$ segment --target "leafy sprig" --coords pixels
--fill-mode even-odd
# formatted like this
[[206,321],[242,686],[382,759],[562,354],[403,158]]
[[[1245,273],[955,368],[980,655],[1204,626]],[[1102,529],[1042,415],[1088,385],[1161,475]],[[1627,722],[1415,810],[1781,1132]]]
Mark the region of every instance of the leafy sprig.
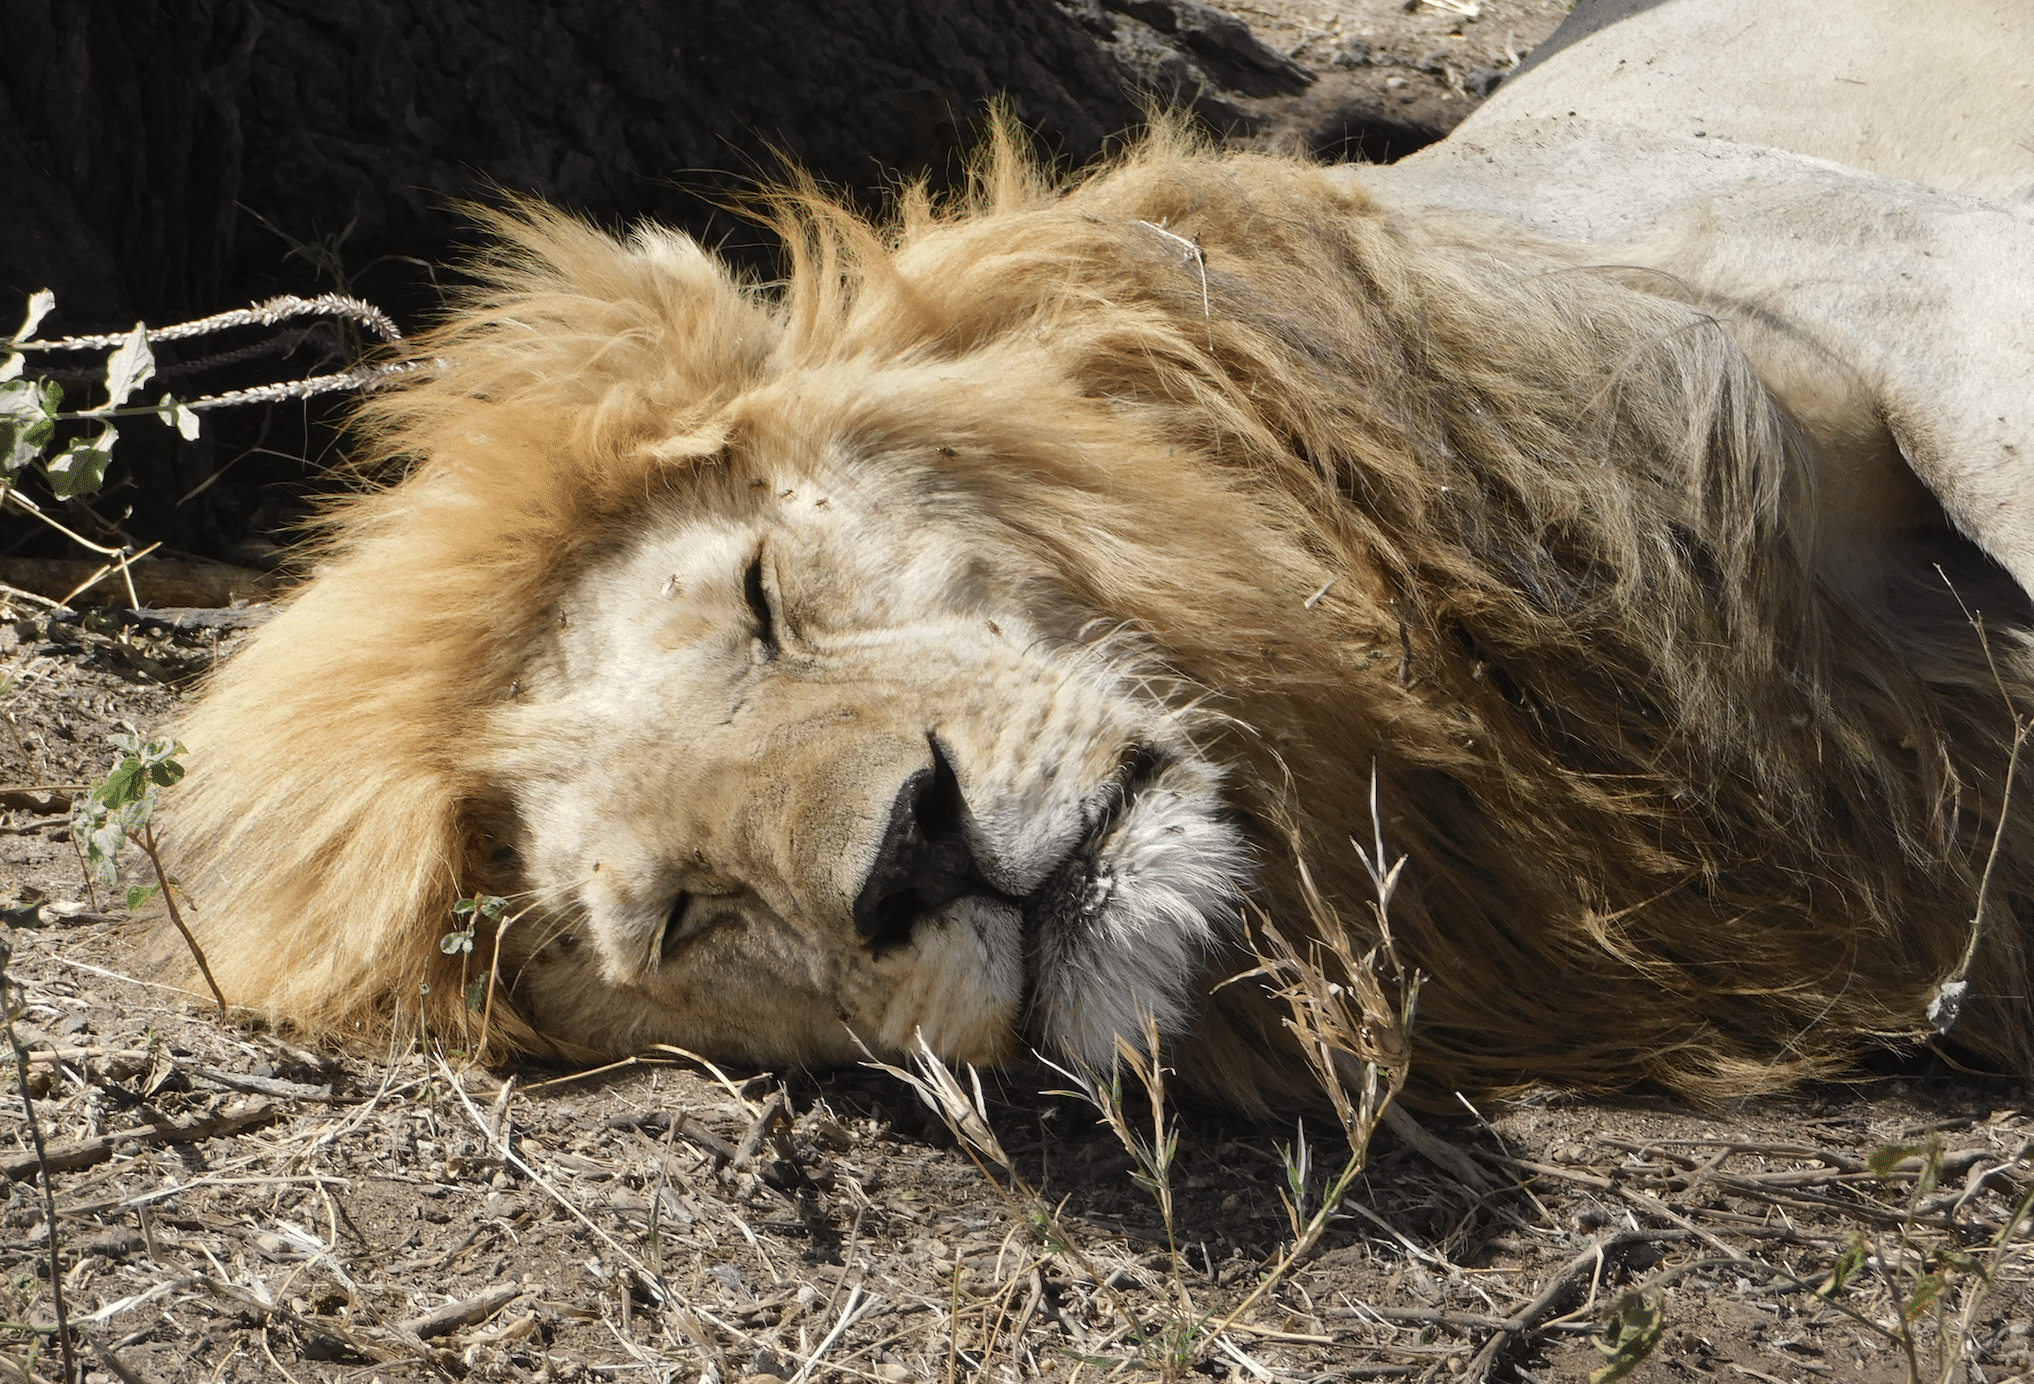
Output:
[[[193,338],[236,328],[271,327],[293,318],[320,316],[348,320],[393,343],[401,335],[387,315],[363,300],[332,293],[309,299],[286,296],[155,330],[140,322],[124,333],[38,340],[37,330],[56,304],[48,289],[31,294],[21,326],[0,342],[0,503],[43,522],[80,545],[111,560],[84,585],[89,586],[116,569],[139,604],[127,566],[140,555],[129,546],[111,547],[96,543],[60,523],[18,488],[27,473],[38,472],[56,500],[71,500],[101,492],[121,433],[116,420],[153,415],[189,442],[201,436],[201,411],[234,405],[274,403],[338,391],[372,389],[417,367],[411,362],[367,362],[342,371],[183,400],[165,392],[153,404],[137,401],[138,392],[158,373],[152,342]],[[63,387],[26,369],[31,353],[107,351],[102,379],[106,400],[94,407],[66,410]]]
[[130,912],[161,895],[171,920],[182,935],[224,1015],[228,1005],[196,939],[185,922],[179,902],[181,884],[165,870],[152,821],[161,790],[176,785],[186,772],[177,756],[188,752],[182,743],[171,739],[145,740],[136,734],[113,734],[108,741],[123,754],[105,780],[74,808],[71,831],[83,850],[89,872],[97,882],[112,891],[120,887],[118,857],[131,839],[150,860],[156,883],[130,886],[124,896]]
[[[108,400],[101,407],[63,411],[63,390],[55,381],[23,377],[26,351],[43,346],[31,340],[36,329],[55,305],[54,294],[45,289],[33,295],[20,328],[6,343],[0,361],[0,479],[10,482],[28,466],[40,462],[55,497],[66,500],[101,490],[119,432],[113,418],[154,415],[189,441],[201,435],[198,412],[167,393],[153,405],[129,406],[130,398],[157,373],[148,327],[138,322],[109,352],[103,378]],[[44,455],[55,437],[59,422],[97,422],[97,432],[73,438],[53,455]]]

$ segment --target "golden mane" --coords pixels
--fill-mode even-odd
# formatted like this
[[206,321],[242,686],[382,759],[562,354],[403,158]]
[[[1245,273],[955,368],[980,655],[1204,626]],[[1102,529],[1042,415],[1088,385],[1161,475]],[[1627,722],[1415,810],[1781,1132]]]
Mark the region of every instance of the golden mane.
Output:
[[[614,545],[635,510],[757,427],[744,401],[788,376],[833,376],[843,434],[912,428],[948,447],[1010,522],[1082,575],[1083,597],[1149,635],[1166,665],[1233,722],[1220,750],[1263,864],[1257,902],[1290,933],[1303,917],[1295,848],[1343,917],[1363,917],[1367,888],[1346,838],[1369,833],[1369,773],[1378,766],[1386,846],[1411,861],[1391,919],[1401,951],[1428,976],[1415,1037],[1416,1080],[1434,1090],[1655,1083],[1707,1098],[1839,1069],[1871,1038],[1921,1038],[1940,982],[1981,977],[1956,1037],[1987,1061],[2034,1068],[2024,914],[2034,893],[2034,816],[2005,808],[2014,712],[2031,679],[2020,634],[1965,619],[1956,594],[1994,589],[1958,548],[1865,596],[1819,578],[1805,445],[1720,323],[1533,246],[1478,244],[1469,228],[1376,205],[1346,179],[1294,160],[1207,152],[1164,130],[1099,172],[1059,188],[1001,139],[966,197],[944,206],[914,191],[881,226],[799,186],[771,199],[789,265],[783,285],[744,284],[683,236],[647,227],[621,241],[539,206],[490,218],[502,246],[448,321],[407,347],[417,380],[363,406],[369,461],[406,474],[339,507],[312,578],[218,678],[184,730],[193,769],[172,821],[214,969],[230,996],[320,1030],[357,1031],[419,1004],[443,1030],[465,1022],[460,959],[440,952],[453,900],[475,888],[490,784],[471,749],[570,575]],[[1278,1087],[1275,1023],[1245,985],[1220,990],[1182,1060],[1238,1100]],[[1226,492],[1277,515],[1276,544],[1239,554],[1206,497]],[[938,415],[858,388],[881,370],[964,380]],[[1209,484],[1173,496],[1165,477],[1185,470]],[[513,1026],[496,1028],[531,1048],[560,1041]]]

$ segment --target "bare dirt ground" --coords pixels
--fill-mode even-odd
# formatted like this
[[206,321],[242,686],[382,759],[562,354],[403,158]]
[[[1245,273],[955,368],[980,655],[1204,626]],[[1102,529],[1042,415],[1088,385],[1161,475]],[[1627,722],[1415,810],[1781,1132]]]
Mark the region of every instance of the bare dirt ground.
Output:
[[[55,1211],[54,1262],[85,1381],[680,1380],[710,1384],[927,1380],[1583,1380],[1620,1335],[1657,1335],[1637,1378],[1730,1381],[2034,1380],[2034,1246],[2023,1213],[2034,1181],[2034,1090],[1922,1063],[1848,1087],[1779,1094],[1716,1111],[1549,1096],[1422,1119],[1431,1152],[1382,1132],[1342,1214],[1315,1248],[1263,1290],[1295,1238],[1295,1187],[1306,1211],[1346,1155],[1331,1127],[1181,1109],[1171,1228],[1123,1143],[1047,1068],[1018,1068],[992,1077],[986,1113],[1016,1176],[960,1141],[898,1078],[879,1072],[723,1072],[666,1052],[594,1074],[474,1066],[455,1035],[373,1051],[320,1051],[150,981],[140,940],[153,924],[87,884],[67,831],[72,802],[109,767],[108,733],[170,726],[193,678],[231,651],[261,608],[141,620],[0,595],[0,881],[28,1082],[0,1079],[0,1381],[61,1379],[46,1193]],[[1557,4],[1241,0],[1228,7],[1350,93],[1444,128],[1560,18]]]
[[1562,0],[1282,0],[1227,0],[1218,6],[1248,23],[1260,39],[1315,72],[1315,83],[1302,95],[1251,103],[1269,116],[1264,143],[1298,142],[1330,158],[1390,158],[1407,151],[1406,134],[1436,135],[1452,129],[1560,22],[1569,6]]

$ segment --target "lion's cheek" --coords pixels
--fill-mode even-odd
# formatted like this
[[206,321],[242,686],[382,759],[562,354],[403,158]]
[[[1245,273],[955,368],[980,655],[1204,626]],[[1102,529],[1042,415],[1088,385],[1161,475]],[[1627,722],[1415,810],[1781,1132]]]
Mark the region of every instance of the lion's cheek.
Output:
[[512,961],[516,996],[527,1020],[539,1031],[580,1046],[621,1054],[659,1043],[766,1063],[853,1060],[862,1055],[852,1042],[837,998],[841,977],[836,967],[814,963],[824,949],[786,934],[780,923],[731,928],[676,958],[636,972],[620,983],[609,979],[598,949],[581,938]]
[[943,918],[928,918],[917,927],[910,944],[873,959],[869,966],[870,992],[862,1008],[875,1028],[874,1038],[889,1052],[908,1051],[920,1031],[933,1051],[950,1060],[991,1066],[1015,1056],[1025,990],[1022,920],[1014,906],[972,896],[950,905]]

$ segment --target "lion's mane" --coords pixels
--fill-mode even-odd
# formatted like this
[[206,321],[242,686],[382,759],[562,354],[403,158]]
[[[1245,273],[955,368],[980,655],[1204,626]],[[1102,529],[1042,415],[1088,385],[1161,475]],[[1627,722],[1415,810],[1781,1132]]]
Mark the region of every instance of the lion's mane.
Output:
[[[726,442],[726,405],[786,370],[836,371],[846,399],[871,363],[929,363],[980,385],[968,410],[920,420],[927,437],[998,461],[985,483],[1042,543],[1061,545],[1091,599],[1135,628],[1226,717],[1235,806],[1262,858],[1256,905],[1291,935],[1305,929],[1295,852],[1342,916],[1361,928],[1370,891],[1348,839],[1369,836],[1373,766],[1386,848],[1410,861],[1390,918],[1400,951],[1427,976],[1415,1034],[1416,1074],[1434,1089],[1656,1084],[1710,1097],[1839,1068],[1873,1038],[1925,1038],[1942,982],[1971,980],[1956,1039],[1986,1061],[2030,1069],[2026,940],[2034,877],[2034,813],[2008,805],[2016,703],[2032,706],[2018,595],[1947,535],[1861,585],[1823,579],[1812,518],[1818,496],[1804,445],[1720,324],[1600,273],[1375,204],[1344,177],[1290,160],[1208,153],[1161,135],[1067,188],[1002,147],[954,206],[907,194],[893,223],[875,227],[807,188],[774,199],[789,266],[782,285],[745,284],[683,237],[649,228],[620,241],[541,207],[502,216],[482,287],[410,350],[417,380],[364,406],[373,461],[405,475],[339,507],[311,579],[215,683],[184,729],[193,768],[173,821],[213,967],[232,998],[329,1031],[385,1025],[393,1007],[463,1023],[462,981],[487,961],[441,953],[452,904],[484,871],[486,805],[497,795],[468,752],[484,712],[508,690],[565,574],[617,540],[646,496]],[[1276,1017],[1246,983],[1217,991],[1182,1058],[1209,1084],[1247,1101],[1278,1079]],[[1238,502],[1271,509],[1287,543],[1248,562],[1212,561],[1239,528],[1165,482],[1183,469],[1229,477]],[[1080,506],[1101,494],[1168,543],[1097,542]],[[1210,985],[1248,963],[1228,954],[1210,961]]]

